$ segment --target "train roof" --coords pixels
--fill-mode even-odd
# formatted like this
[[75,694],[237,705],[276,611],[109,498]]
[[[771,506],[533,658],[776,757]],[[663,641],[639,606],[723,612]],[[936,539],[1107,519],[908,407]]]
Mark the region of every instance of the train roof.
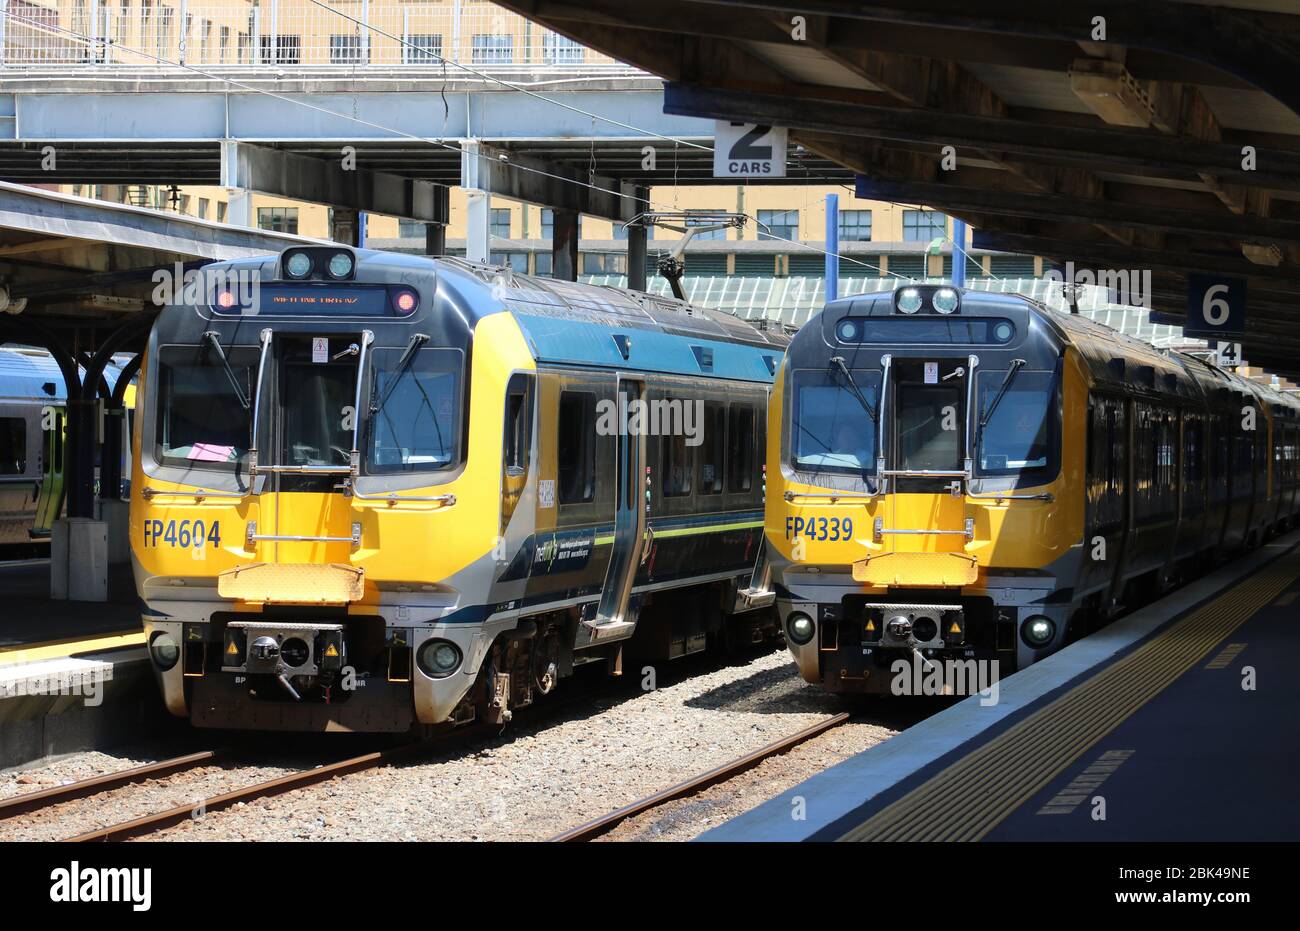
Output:
[[[1262,403],[1300,413],[1300,398],[1219,368],[1183,352],[1159,348],[1085,316],[1059,312],[1030,297],[1018,294],[961,289],[961,309],[984,313],[994,313],[1014,307],[1029,307],[1058,337],[1061,343],[1075,346],[1097,384],[1140,389],[1155,394],[1222,399],[1232,394],[1252,396]],[[842,298],[828,303],[825,309],[833,314],[892,315],[896,289]]]
[[[506,310],[516,318],[535,360],[554,363],[770,382],[789,340],[784,328],[758,325],[726,313],[693,306],[683,301],[633,290],[525,275],[503,268],[454,258],[417,256],[354,248],[357,283],[412,287],[435,292],[413,315],[393,323],[424,326],[452,346],[468,339],[478,319]],[[210,271],[256,271],[261,281],[294,284],[279,277],[279,254],[209,265]],[[193,330],[201,321],[180,322],[174,318],[167,330]]]

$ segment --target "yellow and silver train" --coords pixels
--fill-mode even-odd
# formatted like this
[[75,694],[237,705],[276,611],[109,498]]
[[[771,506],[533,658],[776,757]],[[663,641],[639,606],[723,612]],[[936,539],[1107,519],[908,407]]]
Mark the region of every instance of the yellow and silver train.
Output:
[[648,294],[529,277],[475,264],[332,247],[294,247],[277,256],[210,265],[200,286],[161,312],[148,342],[137,404],[130,535],[150,652],[168,709],[203,727],[400,732],[479,719],[502,722],[586,663],[618,672],[625,658],[671,658],[700,651],[713,639],[776,635],[779,619],[750,579],[762,550],[765,407],[787,338],[735,319]]
[[1295,398],[1175,352],[1163,352],[1078,316],[1058,314],[1022,297],[926,285],[832,301],[792,339],[777,377],[769,410],[766,533],[771,571],[788,644],[805,679],[837,693],[909,694],[923,676],[951,690],[951,667],[996,661],[1001,674],[1025,667],[1129,606],[1165,590],[1227,553],[1257,544],[1296,518],[1300,406]]

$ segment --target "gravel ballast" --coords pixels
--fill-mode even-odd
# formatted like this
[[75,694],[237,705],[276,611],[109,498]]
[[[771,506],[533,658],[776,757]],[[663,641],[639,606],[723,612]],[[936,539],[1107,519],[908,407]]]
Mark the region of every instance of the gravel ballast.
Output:
[[[542,706],[521,712],[502,734],[430,751],[412,759],[205,815],[148,837],[171,840],[541,840],[741,756],[852,706],[801,681],[785,650],[774,650],[723,666],[697,657],[657,668],[658,688],[644,692],[630,671],[620,683],[548,714]],[[923,714],[896,704],[860,705],[853,720],[698,795],[647,812],[606,835],[609,839],[687,839],[773,796],[819,770],[881,741]],[[50,839],[80,833],[249,784],[362,750],[354,743],[331,742],[327,735],[288,751],[240,755],[257,763],[210,766],[0,822],[0,839]],[[89,753],[0,779],[0,797],[136,765],[150,760]],[[566,682],[555,698],[563,702],[566,690],[590,689],[589,683]]]

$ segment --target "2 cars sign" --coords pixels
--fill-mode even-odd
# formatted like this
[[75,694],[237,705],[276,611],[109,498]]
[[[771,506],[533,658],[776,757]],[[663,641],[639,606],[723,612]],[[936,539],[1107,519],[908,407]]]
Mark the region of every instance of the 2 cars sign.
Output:
[[715,126],[714,177],[737,177],[782,178],[786,172],[787,129],[758,124],[740,123],[718,120]]

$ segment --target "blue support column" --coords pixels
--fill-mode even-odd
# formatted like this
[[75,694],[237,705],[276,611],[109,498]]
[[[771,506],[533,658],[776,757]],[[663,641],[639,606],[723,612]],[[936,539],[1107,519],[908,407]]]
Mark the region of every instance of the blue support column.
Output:
[[952,280],[955,287],[963,289],[966,285],[966,233],[967,227],[965,221],[953,217],[952,222],[952,237],[954,245],[953,251]]
[[367,222],[368,214],[364,211],[358,211],[357,248],[365,248],[367,237]]
[[838,250],[839,246],[838,235],[838,194],[828,194],[826,198],[826,223],[825,290],[827,301],[838,298],[838,275],[839,265]]

